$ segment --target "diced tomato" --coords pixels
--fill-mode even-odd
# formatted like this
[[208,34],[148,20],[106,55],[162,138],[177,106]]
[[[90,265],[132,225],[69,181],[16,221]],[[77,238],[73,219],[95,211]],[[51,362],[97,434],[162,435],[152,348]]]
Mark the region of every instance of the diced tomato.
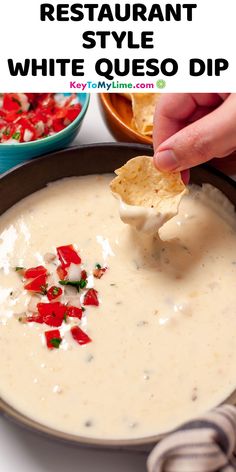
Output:
[[37,277],[23,287],[27,290],[30,291],[43,294],[46,292],[46,274],[44,274]]
[[80,104],[76,104],[67,109],[66,117],[70,122],[74,121],[81,111],[82,108]]
[[59,327],[62,323],[65,316],[67,312],[67,307],[59,302],[52,302],[50,303],[38,303],[37,307],[38,309],[39,314],[43,317],[43,322],[50,326],[54,326]]
[[60,265],[57,268],[57,273],[60,280],[64,280],[66,278],[67,274],[67,270]]
[[27,269],[24,273],[24,277],[27,279],[35,278],[41,275],[43,275],[47,273],[47,269],[43,266],[38,266],[36,267]]
[[62,341],[61,335],[59,330],[51,330],[49,331],[44,332],[45,336],[48,349],[59,348],[60,345]]
[[33,141],[61,131],[73,121],[74,121],[81,111],[82,107],[80,103],[71,104],[77,95],[72,94],[62,103],[58,103],[53,93],[27,93],[23,94],[11,93],[3,94],[2,108],[0,110],[0,144],[14,138],[16,142],[24,142]]
[[62,122],[62,121],[56,118],[52,120],[52,127],[55,132],[58,132],[64,129],[65,127],[65,126]]
[[47,296],[48,300],[53,300],[61,296],[63,292],[61,288],[56,286],[52,286],[47,292]]
[[67,309],[67,316],[72,317],[78,318],[81,319],[83,314],[83,310],[80,308],[79,308],[72,306],[68,306]]
[[81,273],[81,278],[82,280],[86,280],[87,278],[87,272],[84,270],[82,270]]
[[9,112],[5,115],[5,119],[6,123],[11,124],[16,124],[12,122],[16,121],[16,123],[20,115],[15,111],[11,111],[13,112]]
[[75,326],[71,328],[71,333],[73,338],[78,344],[83,345],[91,342],[92,341],[90,337],[83,331],[77,326]]
[[12,93],[7,93],[9,94],[4,94],[3,99],[3,109],[5,109],[7,111],[16,111],[20,109],[21,107],[21,102],[20,102],[18,94]]
[[93,271],[93,273],[94,277],[99,279],[103,276],[107,269],[107,267],[101,268],[103,267],[99,267],[97,266]]
[[81,259],[77,252],[75,250],[73,246],[74,245],[65,245],[67,246],[63,246],[57,247],[57,251],[58,257],[61,263],[61,265],[63,268],[67,268],[72,263],[76,264],[80,264],[81,263]]
[[36,124],[40,121],[44,122],[42,123],[47,123],[48,119],[46,114],[40,109],[38,109],[38,111],[37,109],[31,119],[31,122],[35,124]]
[[36,130],[34,125],[32,124],[31,123],[29,119],[20,116],[18,120],[17,121],[17,125],[21,127],[22,142],[23,141],[27,141],[25,138],[25,132],[28,131],[31,135],[30,141],[31,141],[35,140],[36,134]]
[[33,101],[34,100],[34,96],[37,94],[31,93],[26,93],[24,94],[28,97],[29,101]]
[[89,289],[86,293],[84,299],[84,305],[89,305],[98,306],[99,304],[99,302],[97,294],[98,294],[97,290],[93,289]]
[[27,316],[26,321],[29,322],[33,322],[42,324],[44,322],[43,317],[42,315],[38,314],[34,314]]

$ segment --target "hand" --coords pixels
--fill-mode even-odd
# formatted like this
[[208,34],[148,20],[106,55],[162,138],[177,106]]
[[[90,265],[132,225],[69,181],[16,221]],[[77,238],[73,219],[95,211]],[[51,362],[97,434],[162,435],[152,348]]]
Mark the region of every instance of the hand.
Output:
[[157,105],[154,122],[154,162],[157,168],[164,171],[180,171],[207,161],[215,157],[221,158],[226,156],[233,152],[236,148],[236,94],[228,94],[164,94]]

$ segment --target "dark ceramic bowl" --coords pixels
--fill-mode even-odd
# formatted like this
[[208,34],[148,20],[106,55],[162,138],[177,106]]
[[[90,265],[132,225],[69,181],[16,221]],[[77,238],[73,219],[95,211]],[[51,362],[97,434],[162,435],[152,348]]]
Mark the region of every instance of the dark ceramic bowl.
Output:
[[[96,144],[71,148],[38,158],[19,166],[4,174],[0,178],[0,215],[21,199],[46,186],[50,182],[66,177],[98,173],[110,173],[122,165],[129,159],[138,155],[153,155],[152,147],[135,144],[115,144]],[[72,435],[54,430],[36,422],[13,409],[7,402],[0,400],[0,408],[3,413],[17,422],[33,431],[43,434],[48,437],[58,439],[79,445],[110,449],[128,449],[148,451],[161,438],[157,436],[126,440],[109,440],[88,438]],[[191,181],[197,184],[209,183],[220,189],[232,202],[236,207],[236,184],[230,179],[219,172],[207,166],[203,166],[192,169],[191,174]],[[235,400],[233,396],[226,401],[231,403]]]

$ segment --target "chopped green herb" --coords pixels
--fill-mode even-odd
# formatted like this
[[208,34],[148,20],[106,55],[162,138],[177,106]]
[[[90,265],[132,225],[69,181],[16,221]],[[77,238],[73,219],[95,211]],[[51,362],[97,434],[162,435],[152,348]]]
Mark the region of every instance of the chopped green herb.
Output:
[[58,349],[62,341],[62,339],[60,338],[53,338],[50,340],[50,344],[54,347]]
[[46,285],[41,285],[40,289],[41,287],[41,293],[44,295],[48,294],[47,293],[47,288],[48,284],[44,284]]
[[85,308],[82,306],[81,308],[84,313],[85,309]]
[[61,285],[66,286],[72,286],[76,288],[79,293],[80,289],[81,288],[85,288],[87,284],[87,280],[84,280],[82,279],[78,281],[61,280],[59,282]]
[[10,135],[10,131],[7,127],[3,132],[3,135],[8,136]]
[[19,140],[20,136],[20,132],[16,132],[12,135],[12,139]]
[[19,271],[25,270],[25,268],[20,266],[16,266],[15,269],[16,272]]
[[80,282],[80,287],[81,289],[85,288],[87,284],[87,280],[81,279]]
[[65,313],[63,317],[63,319],[67,324],[67,314]]
[[52,294],[55,296],[57,296],[59,292],[61,289],[58,287],[54,287],[52,291]]
[[15,113],[18,114],[22,114],[23,113],[22,109],[20,109]]
[[103,267],[98,263],[94,266],[98,269],[101,269]]
[[13,291],[11,291],[10,294],[11,297],[13,295]]

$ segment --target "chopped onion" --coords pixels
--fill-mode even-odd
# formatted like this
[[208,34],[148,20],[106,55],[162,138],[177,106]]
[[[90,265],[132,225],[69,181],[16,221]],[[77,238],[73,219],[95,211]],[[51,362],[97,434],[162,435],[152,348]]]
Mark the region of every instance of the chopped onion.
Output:
[[81,277],[81,266],[77,264],[71,263],[68,269],[68,277],[67,277],[69,281],[79,281]]
[[43,122],[44,121],[40,121],[35,125],[36,131],[36,136],[39,137],[43,135],[44,134],[45,126]]
[[30,130],[26,129],[25,128],[23,139],[24,142],[27,142],[31,141],[31,140],[33,136],[33,134]]
[[20,103],[21,103],[21,108],[23,112],[28,111],[29,107],[30,107],[30,103],[29,103],[27,95],[26,95],[23,93],[19,93],[18,95]]
[[33,295],[30,299],[27,307],[30,312],[35,313],[37,312],[37,305],[39,302],[39,298],[34,296]]

